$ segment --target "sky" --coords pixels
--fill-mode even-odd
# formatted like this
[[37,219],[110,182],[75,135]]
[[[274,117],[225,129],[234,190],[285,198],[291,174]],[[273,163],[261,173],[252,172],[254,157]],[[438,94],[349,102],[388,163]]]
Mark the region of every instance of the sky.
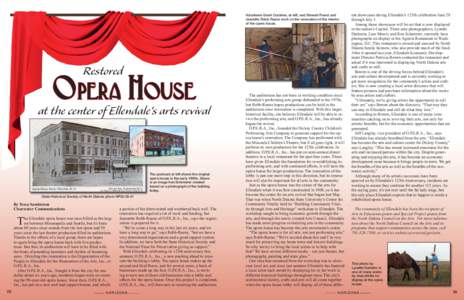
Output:
[[143,119],[138,120],[136,119],[31,119],[31,124],[30,131],[32,136],[36,136],[42,129],[50,124],[57,124],[61,121],[67,121],[82,124],[104,128],[128,132],[129,125],[136,125],[145,124]]
[[388,253],[395,252],[397,251],[401,253],[401,252],[406,251],[410,255],[416,260],[425,260],[425,255],[430,257],[435,244],[436,246],[436,253],[440,261],[450,261],[450,243],[438,243],[440,242],[435,243],[388,243]]
[[154,130],[166,133],[169,133],[177,135],[184,137],[184,141],[185,140],[186,130],[186,126],[180,125],[149,125],[147,126],[130,126],[130,136],[131,138],[144,129]]

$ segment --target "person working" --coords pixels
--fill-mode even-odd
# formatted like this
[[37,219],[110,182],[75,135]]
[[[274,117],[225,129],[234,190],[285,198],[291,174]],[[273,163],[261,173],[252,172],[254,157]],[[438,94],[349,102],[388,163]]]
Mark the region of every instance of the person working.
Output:
[[272,48],[268,43],[267,39],[262,39],[262,44],[257,46],[256,48],[260,50],[259,54],[261,61],[262,69],[261,67],[262,75],[262,79],[264,80],[268,80],[272,79],[272,73],[270,65],[271,64],[271,60]]
[[433,252],[431,253],[432,273],[432,279],[434,280],[438,280],[439,276],[439,261],[438,257],[435,252]]
[[319,50],[317,46],[314,42],[314,38],[310,35],[309,35],[304,38],[303,43],[303,47],[300,64],[299,65],[301,71],[299,83],[299,87],[311,87],[318,86],[313,83],[316,78],[316,72],[318,67],[325,67],[326,63],[319,59]]
[[319,54],[318,56],[319,60],[326,63],[326,65],[322,67],[320,66],[317,67],[317,71],[319,82],[319,87],[329,87],[330,83],[333,79],[335,74],[333,71],[337,63],[334,53],[330,53],[325,46],[320,46],[319,49]]

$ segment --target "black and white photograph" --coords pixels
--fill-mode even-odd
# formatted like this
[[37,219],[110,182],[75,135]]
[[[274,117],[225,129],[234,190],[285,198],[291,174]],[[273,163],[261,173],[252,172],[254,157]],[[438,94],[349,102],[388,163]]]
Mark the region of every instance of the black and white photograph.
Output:
[[145,119],[30,119],[30,192],[146,192],[146,175],[144,166],[129,165],[130,150],[129,139],[129,125],[145,125]]

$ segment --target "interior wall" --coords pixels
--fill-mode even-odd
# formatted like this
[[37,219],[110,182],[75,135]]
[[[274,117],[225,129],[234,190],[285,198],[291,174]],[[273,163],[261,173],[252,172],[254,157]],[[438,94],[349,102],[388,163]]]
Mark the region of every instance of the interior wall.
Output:
[[335,83],[336,87],[345,87],[345,24],[340,23],[334,24],[311,24],[299,23],[297,24],[293,24],[293,42],[297,44],[302,44],[304,39],[308,35],[312,35],[317,43],[325,41],[333,40],[333,44],[328,46],[328,50],[335,53],[336,58],[339,63],[336,68]]
[[[262,67],[261,60],[259,57],[259,52],[248,48],[254,49],[261,44],[263,39],[267,40],[269,45],[272,47],[272,51],[278,54],[291,57],[292,37],[292,28],[246,28],[245,33],[245,74],[246,80],[262,80]],[[289,79],[291,75],[291,60],[280,57],[277,55],[272,55],[270,59],[271,63],[270,67],[273,76],[272,80],[282,80]]]

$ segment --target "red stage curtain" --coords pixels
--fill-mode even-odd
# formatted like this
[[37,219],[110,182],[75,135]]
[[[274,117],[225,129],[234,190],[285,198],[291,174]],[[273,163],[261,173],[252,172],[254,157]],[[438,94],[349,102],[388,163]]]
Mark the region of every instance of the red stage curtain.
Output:
[[11,70],[9,148],[15,156],[15,141],[21,133],[20,117],[24,110],[25,104],[25,95],[41,88],[42,64],[42,51],[46,51],[50,56],[63,63],[75,65],[84,65],[96,63],[107,55],[119,41],[133,54],[142,60],[152,64],[165,65],[172,65],[182,63],[194,56],[200,49],[206,40],[216,20],[217,13],[195,12],[187,17],[177,20],[152,20],[139,16],[135,16],[129,12],[108,12],[100,17],[89,20],[68,20],[51,16],[47,16],[45,12],[15,12],[13,22]]

